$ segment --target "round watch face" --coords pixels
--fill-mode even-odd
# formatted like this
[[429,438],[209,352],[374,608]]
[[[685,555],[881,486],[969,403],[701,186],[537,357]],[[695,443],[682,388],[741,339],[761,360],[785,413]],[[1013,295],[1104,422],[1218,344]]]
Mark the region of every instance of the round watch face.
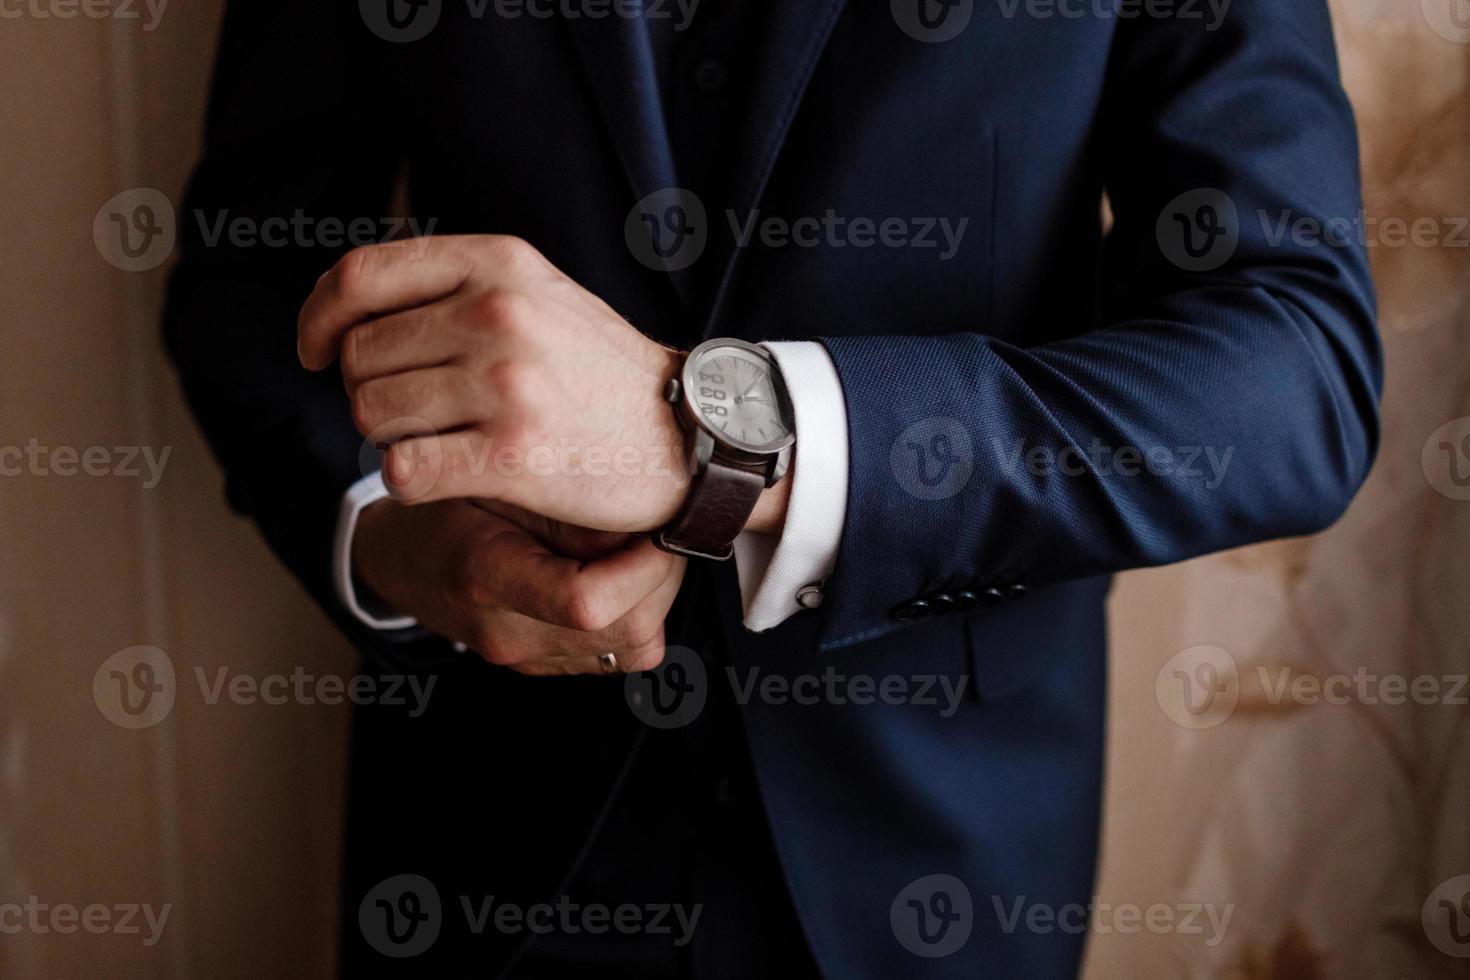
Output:
[[790,445],[794,437],[786,394],[773,363],[763,352],[730,345],[715,345],[691,357],[685,369],[685,384],[690,407],[717,437],[743,450],[755,453],[771,453]]

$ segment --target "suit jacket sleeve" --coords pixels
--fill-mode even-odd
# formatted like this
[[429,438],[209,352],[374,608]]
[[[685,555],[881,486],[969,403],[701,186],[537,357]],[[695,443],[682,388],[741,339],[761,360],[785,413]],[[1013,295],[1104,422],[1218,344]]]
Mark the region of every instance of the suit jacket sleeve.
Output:
[[[1315,532],[1340,517],[1375,456],[1381,368],[1373,292],[1362,241],[1344,226],[1361,215],[1355,124],[1339,80],[1330,22],[1322,0],[1240,0],[1216,30],[1170,17],[1124,20],[1117,27],[1097,135],[1115,222],[1103,255],[1100,318],[1063,340],[1025,348],[983,334],[826,338],[848,405],[851,470],[843,543],[823,609],[823,646],[833,648],[900,628],[891,611],[909,599],[936,590],[1023,583],[1032,586],[1157,564],[1275,537]],[[1233,223],[1239,239],[1223,264],[1204,270],[1166,232],[1172,203],[1189,222],[1207,204],[1206,227]],[[970,466],[961,488],[947,494],[913,482],[905,454],[918,453],[937,481],[944,466],[964,468],[966,449]],[[1208,480],[1180,473],[1188,447],[1209,448],[1229,462],[1217,484],[1202,454],[1194,462]],[[1099,448],[1174,452],[1173,466],[1133,466],[1133,456],[1081,455]],[[1336,230],[1335,243],[1281,234],[1283,225],[1305,218]]]
[[296,313],[316,280],[349,246],[348,237],[381,237],[397,167],[391,135],[380,131],[373,108],[384,104],[356,41],[365,33],[354,6],[307,0],[282,11],[259,3],[231,3],[225,15],[202,156],[179,213],[181,258],[170,282],[164,333],[188,400],[225,473],[228,500],[255,520],[271,546],[324,607],[344,621],[331,586],[332,537],[342,492],[364,474],[359,455],[363,442],[353,425],[337,371],[309,374],[296,361]]

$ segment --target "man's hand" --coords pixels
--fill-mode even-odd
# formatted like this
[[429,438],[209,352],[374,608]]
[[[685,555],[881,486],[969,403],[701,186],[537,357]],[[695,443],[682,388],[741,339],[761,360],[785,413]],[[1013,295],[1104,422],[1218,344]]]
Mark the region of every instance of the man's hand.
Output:
[[499,506],[492,511],[460,499],[413,508],[385,499],[363,510],[353,539],[353,566],[360,582],[396,611],[417,618],[427,629],[466,644],[488,661],[531,675],[603,673],[598,656],[613,652],[622,671],[653,669],[663,660],[664,619],[678,591],[685,569],[685,560],[660,552],[647,540],[570,528]]
[[615,531],[650,531],[673,518],[689,490],[683,435],[661,392],[679,365],[677,353],[652,342],[521,240],[497,235],[427,238],[354,249],[319,281],[299,317],[299,354],[305,367],[321,371],[338,355],[357,426],[366,436],[385,446],[384,478],[395,498],[417,504],[459,497],[489,498],[572,525]]

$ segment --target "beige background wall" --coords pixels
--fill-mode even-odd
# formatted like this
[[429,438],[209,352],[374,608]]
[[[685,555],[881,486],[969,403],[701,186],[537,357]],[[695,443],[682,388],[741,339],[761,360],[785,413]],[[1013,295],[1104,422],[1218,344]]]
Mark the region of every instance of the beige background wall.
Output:
[[[348,716],[342,707],[205,703],[192,671],[350,673],[352,655],[279,569],[247,526],[224,512],[216,473],[178,398],[156,336],[163,271],[123,274],[100,258],[91,223],[105,201],[127,188],[156,187],[176,202],[196,145],[219,4],[174,2],[151,31],[146,6],[140,20],[0,19],[0,334],[0,446],[106,447],[109,467],[126,463],[127,446],[170,452],[156,488],[143,476],[0,476],[0,903],[170,905],[161,941],[148,948],[144,935],[0,933],[0,977],[325,975],[331,970],[338,837]],[[1440,881],[1470,872],[1469,707],[1272,704],[1255,668],[1442,675],[1470,670],[1469,500],[1460,500],[1431,434],[1470,413],[1470,250],[1459,244],[1374,248],[1389,365],[1385,447],[1369,485],[1342,525],[1316,539],[1276,544],[1121,579],[1114,598],[1113,734],[1100,903],[1231,908],[1224,938],[1097,929],[1091,939],[1090,976],[1445,976],[1467,963],[1437,951],[1420,923],[1420,909]],[[1470,213],[1470,29],[1470,3],[1442,0],[1343,0],[1335,5],[1347,81],[1364,129],[1369,211],[1377,217],[1452,219]],[[139,644],[166,650],[180,675],[178,700],[163,723],[135,732],[113,725],[93,701],[93,677],[111,654]],[[1213,657],[1239,696],[1233,714],[1198,731],[1178,725],[1172,670],[1196,671],[1199,656]]]

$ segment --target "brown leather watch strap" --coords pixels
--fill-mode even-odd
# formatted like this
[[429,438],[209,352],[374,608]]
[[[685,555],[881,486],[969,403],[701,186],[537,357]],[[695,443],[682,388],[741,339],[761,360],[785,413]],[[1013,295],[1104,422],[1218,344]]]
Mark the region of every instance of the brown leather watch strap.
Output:
[[703,470],[694,476],[686,503],[673,521],[654,535],[655,544],[666,550],[688,556],[727,560],[733,552],[732,542],[742,531],[766,485],[765,474],[732,466],[712,458]]

